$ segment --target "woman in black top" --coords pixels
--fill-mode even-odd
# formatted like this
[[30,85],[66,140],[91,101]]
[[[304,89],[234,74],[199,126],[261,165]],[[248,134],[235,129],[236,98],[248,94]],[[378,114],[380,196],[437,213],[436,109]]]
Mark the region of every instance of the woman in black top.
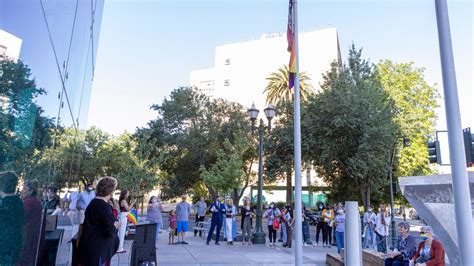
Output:
[[89,204],[85,212],[85,219],[83,225],[82,233],[79,240],[79,255],[80,265],[89,266],[94,266],[101,265],[108,266],[112,257],[116,253],[117,229],[120,224],[116,222],[112,212],[112,208],[108,203],[117,185],[116,179],[111,177],[104,177],[99,182],[96,189],[97,196]]
[[9,171],[5,172],[0,172],[0,265],[15,265],[20,258],[20,253],[22,246],[22,238],[24,222],[24,208],[23,203],[19,196],[15,192],[18,181],[18,177],[14,172]]
[[120,212],[119,217],[119,221],[121,225],[119,229],[119,249],[116,253],[125,253],[124,246],[125,237],[127,224],[128,222],[127,216],[133,207],[136,201],[132,201],[130,205],[128,204],[128,200],[130,193],[128,189],[123,189],[120,194],[119,201]]
[[251,243],[251,236],[252,222],[252,218],[255,214],[254,209],[251,205],[250,199],[248,197],[245,201],[245,205],[241,207],[241,213],[242,217],[241,222],[241,226],[243,237],[243,239],[242,244],[245,245],[246,243],[250,245]]

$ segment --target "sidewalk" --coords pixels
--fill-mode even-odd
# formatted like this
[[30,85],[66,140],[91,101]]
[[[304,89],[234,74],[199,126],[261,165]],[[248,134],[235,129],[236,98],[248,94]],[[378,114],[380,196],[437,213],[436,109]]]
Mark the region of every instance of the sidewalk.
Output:
[[[157,255],[158,265],[176,265],[189,266],[222,265],[294,265],[294,249],[284,248],[281,245],[271,248],[265,245],[244,245],[240,242],[236,242],[231,246],[227,245],[225,241],[221,241],[219,246],[215,245],[213,241],[208,247],[205,239],[198,237],[193,237],[193,233],[187,231],[187,239],[188,245],[168,245],[168,238],[167,234],[164,230],[157,243]],[[331,251],[335,252],[334,248],[330,249],[321,247],[303,247],[303,254],[304,256],[303,261],[305,265],[325,265],[326,253]],[[126,253],[114,257],[111,265],[128,265],[130,254]],[[131,247],[131,241],[127,241],[127,247]]]
[[[213,241],[208,247],[206,244],[206,240],[198,236],[194,237],[192,232],[187,232],[187,239],[188,245],[168,245],[168,236],[165,229],[157,242],[157,265],[169,266],[174,265],[186,266],[229,265],[294,265],[294,249],[284,248],[278,242],[276,247],[271,248],[265,245],[242,245],[241,242],[234,242],[233,246],[227,245],[225,241],[221,241],[219,246],[215,245]],[[330,252],[335,253],[335,248],[326,248],[318,246],[319,247],[303,247],[303,261],[304,265],[325,265],[326,253]],[[65,266],[70,265],[69,256],[70,244],[66,242],[69,240],[71,232],[71,226],[60,226],[67,231],[61,245],[57,261],[57,265]],[[127,253],[115,255],[112,260],[111,265],[123,266],[128,265],[131,255],[131,247],[132,241],[125,240],[125,247]]]

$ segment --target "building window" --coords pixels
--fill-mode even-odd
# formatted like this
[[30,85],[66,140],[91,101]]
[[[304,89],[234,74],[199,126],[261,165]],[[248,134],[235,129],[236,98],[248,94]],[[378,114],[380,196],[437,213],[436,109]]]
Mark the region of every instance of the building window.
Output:
[[231,60],[232,59],[228,58],[226,59],[225,60],[225,65],[230,65],[231,64]]
[[230,86],[230,81],[231,80],[228,79],[224,80],[224,86]]
[[0,45],[0,56],[5,56],[6,54],[6,49],[8,48],[4,47],[6,46]]

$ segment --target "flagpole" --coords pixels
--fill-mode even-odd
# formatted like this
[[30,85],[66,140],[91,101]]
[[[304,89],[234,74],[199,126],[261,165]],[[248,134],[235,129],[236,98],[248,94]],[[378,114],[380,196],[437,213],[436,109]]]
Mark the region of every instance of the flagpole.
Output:
[[295,248],[295,265],[302,265],[302,247],[303,243],[302,230],[302,197],[301,162],[301,145],[300,112],[300,97],[299,66],[298,43],[298,28],[297,5],[297,0],[293,0],[293,7],[294,17],[293,15],[294,35],[295,57],[296,70],[294,86],[294,145],[295,179],[295,213],[294,217],[296,217],[295,234],[295,239],[296,243]]
[[[454,205],[457,236],[457,247],[459,251],[460,257],[459,261],[460,265],[474,265],[474,259],[472,255],[474,248],[473,242],[474,236],[473,228],[472,207],[469,185],[469,180],[466,168],[466,160],[463,142],[462,127],[457,86],[452,44],[448,10],[446,0],[435,0],[435,5],[439,42],[445,104],[450,156],[452,175],[452,186],[454,198]],[[454,260],[457,258],[449,258]]]

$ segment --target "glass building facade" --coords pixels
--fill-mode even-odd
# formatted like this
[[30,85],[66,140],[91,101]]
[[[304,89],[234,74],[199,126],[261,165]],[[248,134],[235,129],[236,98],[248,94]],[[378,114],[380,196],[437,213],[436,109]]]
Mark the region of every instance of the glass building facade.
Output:
[[[94,79],[95,64],[104,4],[104,0],[0,0],[0,240],[0,265],[51,265],[71,262],[68,251],[65,258],[56,258],[57,250],[63,236],[56,226],[61,217],[53,220],[48,218],[55,208],[64,207],[54,204],[72,183],[78,183],[81,158],[80,148],[74,145],[84,136],[80,132],[86,129],[91,90]],[[67,159],[54,157],[60,142],[69,144],[60,146],[68,148]]]

